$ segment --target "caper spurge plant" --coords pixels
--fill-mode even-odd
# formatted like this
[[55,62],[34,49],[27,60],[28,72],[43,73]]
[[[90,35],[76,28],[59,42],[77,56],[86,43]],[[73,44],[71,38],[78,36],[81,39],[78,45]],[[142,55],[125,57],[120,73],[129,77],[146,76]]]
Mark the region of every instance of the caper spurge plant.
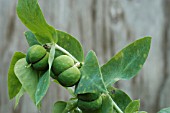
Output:
[[[18,16],[22,22],[29,30],[25,32],[25,36],[28,43],[29,47],[26,54],[21,52],[15,52],[12,58],[9,69],[8,74],[8,88],[9,98],[11,99],[15,98],[16,100],[15,107],[19,102],[20,97],[26,93],[28,94],[38,109],[41,107],[41,102],[43,98],[47,92],[51,82],[54,82],[62,86],[67,89],[72,96],[68,101],[57,101],[54,105],[52,111],[54,113],[147,113],[143,111],[139,111],[140,105],[140,100],[132,100],[126,93],[121,90],[114,87],[113,86],[114,83],[120,80],[128,80],[136,76],[139,71],[142,67],[144,63],[147,58],[150,48],[151,41],[151,37],[145,37],[137,40],[133,42],[127,46],[111,58],[108,62],[101,66],[99,65],[97,57],[94,51],[89,51],[85,58],[82,46],[78,40],[69,34],[62,31],[57,30],[53,27],[48,24],[45,19],[40,8],[37,0],[18,0],[17,8],[17,12]],[[170,112],[169,108],[159,111],[159,113],[166,113]]]

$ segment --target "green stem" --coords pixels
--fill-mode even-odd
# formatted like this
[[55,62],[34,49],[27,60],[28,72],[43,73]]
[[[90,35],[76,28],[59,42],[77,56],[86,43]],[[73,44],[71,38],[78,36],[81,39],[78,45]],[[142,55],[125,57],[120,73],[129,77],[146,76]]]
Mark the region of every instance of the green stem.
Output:
[[32,64],[29,64],[24,67],[28,68],[31,67]]
[[117,105],[114,101],[113,99],[112,101],[113,105],[116,110],[120,113],[124,113],[123,112]]
[[76,63],[80,63],[77,59],[66,50],[60,46],[56,44],[55,43],[55,48],[61,51],[71,57]]
[[78,68],[81,67],[81,63],[77,63],[73,66]]

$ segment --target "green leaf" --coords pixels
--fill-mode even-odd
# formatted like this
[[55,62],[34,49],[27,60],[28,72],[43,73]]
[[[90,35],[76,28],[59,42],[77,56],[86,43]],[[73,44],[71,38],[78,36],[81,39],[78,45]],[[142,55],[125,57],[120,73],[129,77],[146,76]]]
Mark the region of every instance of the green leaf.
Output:
[[19,52],[15,52],[13,56],[9,67],[8,74],[8,90],[9,98],[12,99],[17,95],[20,90],[22,85],[21,84],[17,77],[16,76],[15,72],[14,71],[14,67],[16,63],[19,59],[24,58],[26,55],[23,53]]
[[102,95],[102,106],[99,113],[113,113],[114,109],[113,111],[113,107],[112,98],[108,95]]
[[50,50],[49,59],[48,57],[49,70],[49,76],[51,72],[51,67],[54,59],[55,53],[55,45],[52,45],[51,49]]
[[15,101],[15,107],[13,108],[16,108],[19,102],[20,98],[24,95],[25,91],[24,88],[21,88],[19,92],[16,96]]
[[113,113],[118,113],[114,108],[113,109]]
[[56,43],[58,39],[57,38],[55,30],[52,26],[48,25],[44,17],[40,8],[37,0],[18,0],[17,11],[18,16],[25,26],[31,30],[36,36],[37,40],[42,44],[49,43],[53,42]]
[[77,108],[78,109],[74,109],[76,110],[69,112],[72,113],[82,113],[82,111]]
[[51,47],[49,56],[48,61],[49,67],[48,71],[44,73],[44,75],[40,78],[37,88],[35,97],[36,99],[36,105],[40,104],[39,103],[43,98],[47,92],[50,85],[50,79],[51,69],[52,63],[54,59],[55,51],[55,45],[52,45]]
[[148,113],[145,111],[135,111],[137,112],[133,112],[136,113]]
[[126,107],[125,112],[126,113],[133,113],[139,110],[140,106],[140,101],[139,100],[135,100],[131,102],[130,102],[128,106]]
[[103,80],[99,66],[97,58],[94,52],[92,51],[90,51],[87,55],[85,61],[85,62],[80,71],[81,71],[81,77],[77,87],[75,91],[75,94],[92,93],[101,92],[105,92],[103,93],[107,92],[105,87],[104,84]]
[[132,102],[131,98],[124,92],[122,90],[111,87],[108,88],[109,94],[113,100],[123,112],[127,106],[128,106],[130,102]]
[[34,34],[30,31],[27,31],[24,33],[28,43],[30,47],[34,45],[40,45],[40,44],[37,40]]
[[67,100],[67,104],[62,113],[67,113],[73,110],[77,107],[77,101],[79,100],[75,99],[70,99],[68,102]]
[[[66,50],[76,58],[79,62],[83,62],[84,60],[84,54],[83,49],[81,45],[77,39],[70,35],[62,31],[56,30],[57,35],[58,39],[58,40],[57,44]],[[59,52],[61,51],[56,50],[56,56],[63,54],[65,53]]]
[[52,113],[62,113],[64,110],[67,104],[67,103],[63,101],[59,101],[55,103],[53,107]]
[[126,47],[119,52],[109,61],[101,67],[101,69],[103,76],[104,81],[106,86],[112,85],[114,83],[119,80],[128,80],[134,77],[139,71],[142,67],[148,55],[150,49],[151,37],[147,37],[143,38],[142,38],[138,40],[137,40]]
[[47,92],[48,89],[50,85],[50,78],[49,71],[50,70],[46,71],[40,79],[38,83],[35,95],[36,105],[38,105]]
[[38,76],[37,72],[30,67],[28,69],[27,65],[28,65],[25,58],[21,58],[23,59],[18,60],[16,64],[15,63],[14,71],[16,75],[20,82],[21,82],[22,86],[26,92],[27,92],[30,97],[34,102],[35,104],[35,97],[36,87],[38,83]]
[[159,111],[158,113],[170,113],[170,106],[169,108],[165,108]]
[[62,101],[59,101],[55,103],[53,109],[53,113],[67,113],[70,112],[68,113],[72,112],[71,113],[76,109],[77,105],[77,99],[70,99],[70,100],[66,102]]

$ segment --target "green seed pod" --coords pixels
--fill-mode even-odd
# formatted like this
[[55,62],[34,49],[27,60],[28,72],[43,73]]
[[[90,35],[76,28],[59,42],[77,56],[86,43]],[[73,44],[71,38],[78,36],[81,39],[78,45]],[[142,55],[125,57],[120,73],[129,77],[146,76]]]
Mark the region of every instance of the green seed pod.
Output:
[[43,47],[39,45],[35,45],[31,46],[28,50],[26,58],[27,63],[31,64],[34,69],[39,71],[43,71],[47,69],[48,69],[48,60],[49,54],[44,47]]
[[96,100],[98,97],[99,99],[100,94],[98,93],[87,93],[83,94],[78,94],[77,98],[78,96],[78,99],[85,101],[89,101],[88,102]]
[[70,87],[74,85],[79,81],[81,73],[80,75],[80,72],[78,68],[73,66],[73,67],[70,68],[61,73],[57,78],[57,79],[61,85],[62,85],[66,87]]
[[99,98],[95,100],[90,102],[79,100],[78,101],[78,107],[83,111],[93,111],[97,110],[101,107],[102,103],[102,97],[100,96]]
[[39,45],[35,45],[31,46],[28,50],[26,58],[27,63],[30,64],[31,63],[32,64],[37,62],[43,58],[46,54],[46,52],[45,48]]
[[54,74],[58,76],[58,75],[66,70],[74,65],[74,60],[70,57],[66,55],[62,55],[54,59],[52,66],[52,70]]
[[35,63],[32,65],[35,70],[43,71],[44,70],[48,69],[48,61],[49,53],[47,52],[45,56],[39,61],[36,63]]

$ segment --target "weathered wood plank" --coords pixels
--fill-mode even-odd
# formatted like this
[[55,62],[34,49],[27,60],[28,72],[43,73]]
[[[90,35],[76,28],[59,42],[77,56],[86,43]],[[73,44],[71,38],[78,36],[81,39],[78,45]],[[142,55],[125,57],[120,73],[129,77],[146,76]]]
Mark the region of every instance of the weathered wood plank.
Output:
[[[143,106],[143,109],[148,111],[152,113],[156,112],[159,108],[154,107],[157,106],[157,99],[160,93],[158,92],[160,88],[161,83],[164,77],[163,73],[164,69],[163,49],[162,46],[164,37],[162,38],[163,34],[164,24],[164,19],[162,2],[161,0],[153,1],[155,0],[146,1],[148,0],[144,0],[142,1],[122,1],[121,3],[125,16],[126,21],[129,27],[130,31],[132,31],[133,37],[139,38],[140,37],[146,36],[148,35],[153,37],[152,40],[152,44],[150,54],[148,59],[141,73],[142,77],[137,77],[133,80],[131,81],[131,85],[129,90],[132,92],[132,96],[136,98],[141,98]],[[126,86],[124,84],[122,87]]]
[[168,98],[170,92],[169,88],[170,84],[170,20],[169,22],[170,18],[170,11],[169,13],[170,7],[170,2],[169,0],[165,0],[163,4],[164,8],[164,14],[165,18],[164,25],[164,39],[162,43],[163,43],[164,59],[164,79],[162,80],[162,84],[161,84],[159,93],[160,95],[158,102],[159,102],[159,107],[163,108],[164,107],[168,107],[169,104],[170,106],[170,98]]
[[[146,110],[150,113],[154,113],[161,107],[166,107],[170,105],[169,93],[170,93],[169,87],[170,83],[170,38],[169,21],[170,17],[169,10],[169,0],[162,1],[160,0],[144,0],[140,1],[130,0],[82,0],[39,0],[41,6],[47,20],[50,24],[55,26],[55,28],[66,31],[76,37],[80,40],[84,48],[85,53],[92,49],[95,51],[101,64],[105,63],[110,58],[127,44],[134,40],[148,35],[153,37],[151,51],[148,59],[139,75],[130,81],[120,81],[115,85],[124,90],[132,97],[136,99],[141,98],[142,110]],[[17,17],[15,10],[17,1],[11,0],[0,0],[0,53],[1,60],[0,61],[0,113],[38,113],[37,109],[29,99],[27,95],[23,97],[19,106],[16,110],[13,110],[14,101],[8,101],[7,88],[7,70],[9,65],[9,61],[14,51],[21,51],[26,52],[27,45],[23,33],[26,29]],[[68,100],[68,95],[65,89],[62,88],[53,83],[50,88],[43,102],[42,113],[47,113],[51,111],[52,105],[56,100]]]

